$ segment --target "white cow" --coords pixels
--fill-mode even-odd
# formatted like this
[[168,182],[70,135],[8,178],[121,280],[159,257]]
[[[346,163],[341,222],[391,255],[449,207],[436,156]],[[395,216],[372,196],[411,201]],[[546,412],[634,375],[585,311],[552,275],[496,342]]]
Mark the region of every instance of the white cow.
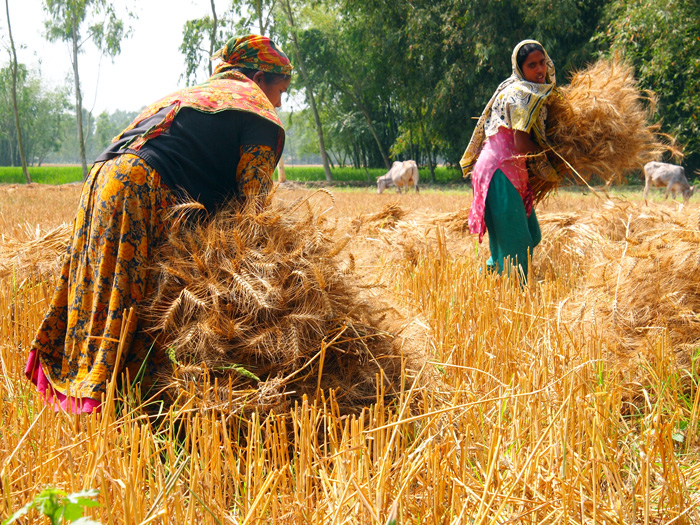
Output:
[[384,175],[377,179],[377,183],[378,193],[381,194],[388,186],[397,186],[397,193],[401,193],[404,188],[406,193],[411,185],[415,186],[416,193],[419,191],[418,183],[419,181],[419,174],[416,162],[413,160],[395,161],[389,171]]
[[685,174],[684,167],[666,163],[652,161],[645,164],[644,168],[645,180],[644,199],[647,199],[648,192],[651,186],[660,187],[666,187],[665,198],[667,199],[670,192],[674,200],[677,192],[683,194],[684,203],[687,203],[694,190],[694,186],[690,186]]

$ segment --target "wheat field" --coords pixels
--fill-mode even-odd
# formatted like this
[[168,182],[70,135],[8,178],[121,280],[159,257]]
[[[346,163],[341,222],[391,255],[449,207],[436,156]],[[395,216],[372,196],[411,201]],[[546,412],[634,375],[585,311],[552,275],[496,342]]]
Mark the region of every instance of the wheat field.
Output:
[[[378,288],[421,335],[411,341],[426,357],[421,368],[407,373],[389,402],[380,388],[365,408],[349,415],[339,408],[342,392],[320,389],[300,398],[286,413],[254,411],[233,419],[221,410],[204,409],[193,396],[154,418],[138,408],[139,393],[120,389],[112,381],[102,414],[75,417],[47,409],[23,374],[28,347],[50,299],[80,187],[0,187],[0,363],[3,372],[0,382],[0,517],[6,518],[49,486],[71,493],[96,488],[100,505],[86,510],[86,515],[104,524],[189,523],[419,524],[550,523],[698,523],[700,391],[695,361],[700,347],[700,293],[698,206],[657,201],[646,203],[635,197],[560,191],[537,206],[544,241],[535,251],[528,287],[485,271],[488,248],[465,230],[471,192],[456,191],[377,195],[369,190],[324,192],[281,187],[274,198],[286,203],[302,197],[334,224],[334,234],[347,240],[342,257],[351,257],[360,278]],[[50,523],[30,510],[29,523]]]

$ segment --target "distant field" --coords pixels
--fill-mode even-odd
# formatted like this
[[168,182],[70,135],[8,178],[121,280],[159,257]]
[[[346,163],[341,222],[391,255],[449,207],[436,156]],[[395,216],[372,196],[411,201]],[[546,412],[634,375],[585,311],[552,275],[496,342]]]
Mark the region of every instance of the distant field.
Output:
[[[29,172],[32,182],[42,184],[62,184],[82,181],[81,166],[42,166],[40,167],[30,167]],[[381,168],[372,168],[367,170],[351,168],[337,168],[332,170],[333,181],[360,184],[375,184],[376,178],[387,172]],[[319,181],[325,181],[324,169],[320,166],[295,166],[284,169],[288,180],[304,182]],[[435,170],[436,183],[441,184],[451,184],[463,182],[459,170],[452,168],[440,167]],[[25,180],[20,167],[0,167],[0,183],[7,184],[24,184]],[[424,185],[430,181],[430,175],[428,169],[421,169],[419,172],[421,181]]]

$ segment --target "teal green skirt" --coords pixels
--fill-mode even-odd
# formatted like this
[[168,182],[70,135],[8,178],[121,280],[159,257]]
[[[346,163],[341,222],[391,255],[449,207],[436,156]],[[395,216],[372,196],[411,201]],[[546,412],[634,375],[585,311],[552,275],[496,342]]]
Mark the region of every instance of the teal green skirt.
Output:
[[529,258],[531,258],[535,247],[541,240],[541,232],[534,208],[528,218],[521,195],[500,169],[494,173],[488,188],[485,206],[485,219],[489,240],[491,255],[487,263],[488,268],[496,271],[500,274],[509,269],[514,270],[525,283],[527,281]]

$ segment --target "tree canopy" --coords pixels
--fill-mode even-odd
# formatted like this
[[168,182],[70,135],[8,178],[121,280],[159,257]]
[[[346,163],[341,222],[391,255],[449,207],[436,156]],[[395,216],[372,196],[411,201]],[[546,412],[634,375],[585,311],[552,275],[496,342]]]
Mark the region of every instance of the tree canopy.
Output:
[[[293,59],[296,72],[292,87],[309,107],[286,117],[293,155],[314,154],[329,164],[385,168],[395,159],[414,158],[431,171],[438,162],[457,164],[471,135],[476,120],[497,85],[511,73],[510,54],[514,45],[524,38],[540,40],[556,64],[558,83],[565,84],[571,73],[602,56],[622,55],[635,68],[640,87],[654,93],[658,101],[656,117],[663,131],[674,136],[685,150],[684,166],[691,171],[700,167],[700,138],[698,118],[700,103],[700,24],[696,0],[402,0],[232,0],[218,13],[212,3],[200,18],[185,22],[182,29],[183,77],[192,83],[203,80],[209,72],[211,53],[230,36],[250,32],[264,33],[274,38]],[[108,8],[106,0],[45,0],[55,5],[53,38],[72,38],[68,26],[56,26],[62,6],[79,5]],[[110,53],[117,52],[124,27],[105,25],[85,28]],[[99,143],[93,119],[84,129]],[[106,10],[104,20],[118,22]]]

